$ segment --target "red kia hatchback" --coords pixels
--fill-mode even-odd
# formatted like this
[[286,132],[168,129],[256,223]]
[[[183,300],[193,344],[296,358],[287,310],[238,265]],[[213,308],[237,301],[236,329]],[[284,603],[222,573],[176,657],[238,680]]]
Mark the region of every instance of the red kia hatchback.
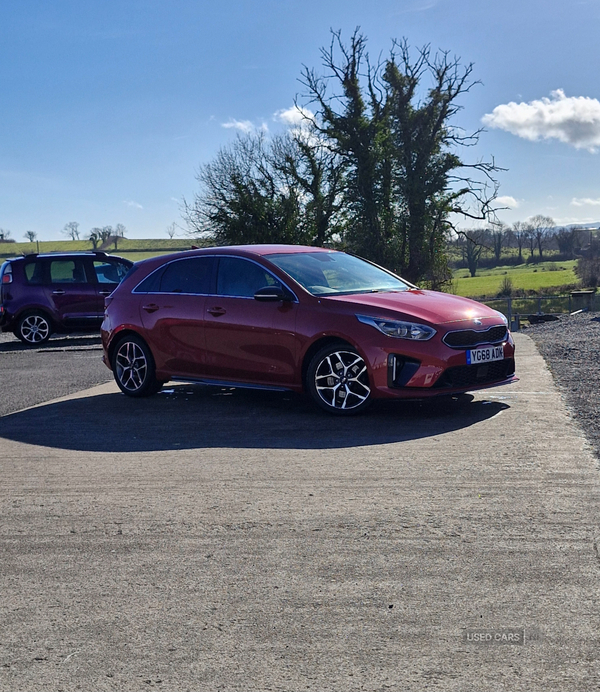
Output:
[[107,300],[102,332],[104,359],[124,394],[136,397],[153,394],[168,380],[193,381],[216,385],[307,392],[324,410],[342,415],[360,412],[375,398],[420,398],[458,393],[515,382],[514,344],[503,314],[472,300],[433,291],[422,290],[374,264],[342,252],[319,248],[281,245],[206,248],[140,261]]

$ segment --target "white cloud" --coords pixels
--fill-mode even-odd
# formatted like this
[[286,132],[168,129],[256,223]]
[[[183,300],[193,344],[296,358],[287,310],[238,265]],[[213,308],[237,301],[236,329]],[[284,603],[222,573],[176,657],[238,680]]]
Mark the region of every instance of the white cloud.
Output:
[[314,117],[314,113],[308,109],[296,106],[293,106],[287,109],[281,109],[274,114],[274,119],[283,123],[293,128],[305,128]]
[[511,209],[520,207],[520,202],[511,196],[500,196],[496,198],[495,202],[499,203],[501,206],[511,208]]
[[394,13],[396,16],[402,14],[422,12],[432,9],[438,5],[438,0],[416,0],[418,1],[407,4],[403,9],[399,11]]
[[578,149],[587,149],[593,153],[600,144],[600,101],[587,97],[567,97],[562,89],[551,92],[550,99],[546,97],[526,103],[510,103],[497,106],[493,111],[482,118],[482,122],[487,126],[501,129],[528,140],[535,141],[542,139],[557,139]]
[[592,205],[593,206],[600,206],[600,198],[596,199],[586,198],[572,198],[571,205],[579,207],[584,206]]
[[242,121],[231,119],[227,123],[223,123],[222,127],[229,129],[236,129],[246,134],[248,134],[254,130],[254,126],[251,122],[247,120]]
[[268,126],[264,122],[259,128],[252,123],[251,121],[247,120],[242,121],[234,119],[230,119],[227,123],[223,123],[222,127],[229,129],[234,129],[238,130],[244,134],[249,134],[259,129],[266,131],[268,130]]
[[142,205],[132,200],[124,200],[123,203],[129,207],[135,208],[138,209],[143,209]]

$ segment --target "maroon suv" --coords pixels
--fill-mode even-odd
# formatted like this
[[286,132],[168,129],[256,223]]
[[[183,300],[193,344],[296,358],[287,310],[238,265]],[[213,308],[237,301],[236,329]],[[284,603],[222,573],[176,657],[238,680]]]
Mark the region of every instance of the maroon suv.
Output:
[[104,357],[122,391],[131,396],[145,396],[157,392],[166,380],[196,381],[211,384],[308,392],[319,406],[333,414],[359,413],[375,398],[420,398],[454,393],[515,382],[514,344],[504,315],[478,302],[447,294],[422,290],[368,261],[343,253],[320,248],[277,245],[249,246],[198,249],[139,262],[107,300],[102,332]]
[[98,329],[103,319],[104,300],[118,285],[134,263],[126,259],[101,252],[74,252],[67,253],[33,254],[6,260],[0,267],[0,326],[4,332],[11,331],[26,344],[37,345],[47,341],[53,332]]

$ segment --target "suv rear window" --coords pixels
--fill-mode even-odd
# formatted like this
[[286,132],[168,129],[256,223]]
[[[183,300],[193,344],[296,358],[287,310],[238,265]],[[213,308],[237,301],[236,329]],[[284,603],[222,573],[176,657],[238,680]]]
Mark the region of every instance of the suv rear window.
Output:
[[24,265],[24,271],[27,283],[32,284],[43,284],[43,266],[42,262],[38,261],[36,262],[29,262]]

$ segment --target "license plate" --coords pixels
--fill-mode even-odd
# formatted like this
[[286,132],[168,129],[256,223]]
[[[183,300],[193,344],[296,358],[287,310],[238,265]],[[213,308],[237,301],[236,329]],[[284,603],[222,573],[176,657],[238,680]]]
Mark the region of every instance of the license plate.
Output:
[[504,351],[503,346],[493,346],[468,350],[466,352],[467,365],[471,365],[495,361],[502,360],[504,359]]

